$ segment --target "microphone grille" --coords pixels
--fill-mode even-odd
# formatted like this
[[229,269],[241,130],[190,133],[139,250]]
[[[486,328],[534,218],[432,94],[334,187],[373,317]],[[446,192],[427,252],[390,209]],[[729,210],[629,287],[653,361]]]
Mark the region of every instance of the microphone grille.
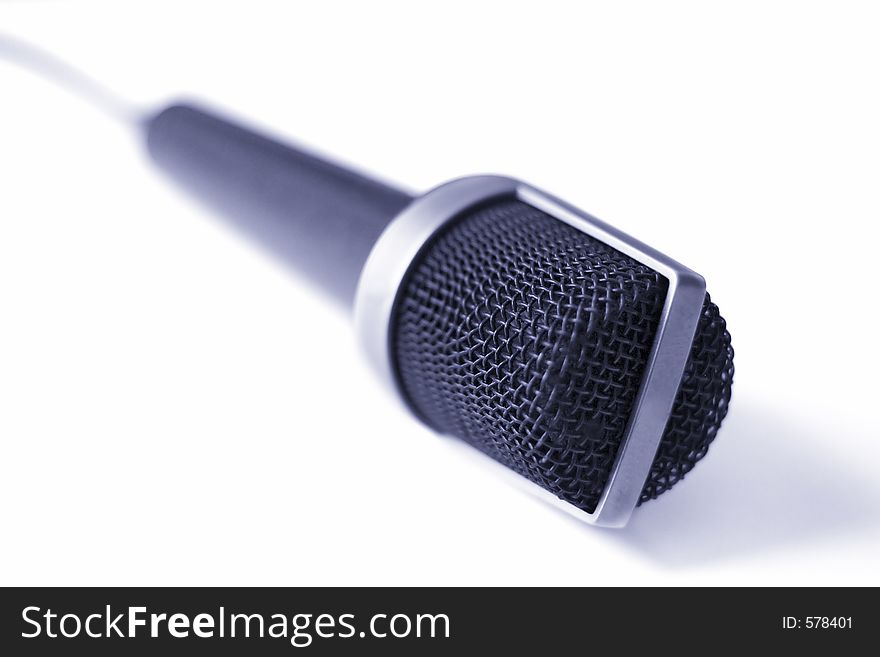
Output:
[[[518,200],[494,201],[448,223],[416,260],[400,293],[392,338],[392,350],[403,391],[417,412],[438,431],[459,437],[547,490],[589,513],[595,509],[614,463],[650,353],[667,290],[667,280],[657,272],[576,229]],[[733,374],[733,352],[725,323],[707,294],[693,346],[673,409],[639,503],[655,498],[682,478],[705,454],[727,412]]]

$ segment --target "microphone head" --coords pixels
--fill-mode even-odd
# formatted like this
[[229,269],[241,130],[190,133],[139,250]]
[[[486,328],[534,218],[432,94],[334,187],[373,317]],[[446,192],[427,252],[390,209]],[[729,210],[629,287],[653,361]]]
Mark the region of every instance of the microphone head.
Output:
[[[398,292],[389,330],[390,352],[401,391],[414,410],[437,431],[459,437],[556,496],[587,513],[593,513],[607,485],[629,425],[662,317],[669,284],[663,274],[516,197],[490,200],[448,221],[428,242],[413,261]],[[679,388],[637,504],[656,498],[683,478],[707,452],[728,410],[734,367],[730,336],[716,306],[706,294]]]

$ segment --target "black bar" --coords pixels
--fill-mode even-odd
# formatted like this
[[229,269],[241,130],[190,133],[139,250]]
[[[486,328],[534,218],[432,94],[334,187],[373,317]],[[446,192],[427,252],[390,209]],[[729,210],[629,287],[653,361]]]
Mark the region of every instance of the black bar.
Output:
[[[0,655],[69,654],[72,648],[91,655],[121,655],[141,650],[163,655],[218,654],[290,654],[302,646],[307,654],[359,654],[366,650],[380,654],[516,654],[636,654],[639,650],[654,654],[767,654],[770,649],[822,651],[826,654],[857,654],[856,647],[873,645],[879,632],[875,589],[811,589],[514,588],[496,589],[424,588],[212,588],[190,589],[142,588],[32,589],[6,589],[0,592]],[[76,614],[82,624],[93,614],[91,632],[107,634],[107,620],[124,615],[109,632],[111,638],[89,638],[83,626],[75,638],[46,637],[47,630],[59,634],[63,614]],[[135,638],[117,636],[128,631],[129,607],[144,607],[134,615],[145,624],[135,627]],[[167,625],[172,614],[179,614],[175,632],[188,632],[185,638],[172,637]],[[263,619],[235,620],[236,636],[231,637],[232,614],[259,615]],[[157,622],[157,638],[151,637],[151,614],[166,615]],[[203,637],[195,636],[195,618],[203,613],[200,626]],[[55,615],[51,626],[45,624],[44,613],[50,609]],[[75,620],[65,620],[68,635],[76,629]],[[269,636],[273,622],[278,636]],[[246,623],[252,636],[243,636]],[[224,637],[219,637],[222,616]]]

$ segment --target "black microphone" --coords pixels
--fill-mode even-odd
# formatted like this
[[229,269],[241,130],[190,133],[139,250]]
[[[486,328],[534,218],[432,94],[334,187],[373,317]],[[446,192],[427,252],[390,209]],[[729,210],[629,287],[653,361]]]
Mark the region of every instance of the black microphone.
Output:
[[700,276],[650,247],[554,197],[520,181],[496,175],[460,178],[415,197],[301,149],[283,144],[193,106],[178,103],[143,121],[149,155],[162,170],[252,235],[354,311],[356,327],[371,361],[414,413],[437,431],[459,437],[537,485],[532,489],[589,522],[605,526],[624,526],[636,506],[660,495],[682,479],[707,452],[728,410],[734,368],[730,335]]
[[46,52],[11,37],[0,35],[0,55],[59,84],[144,135],[152,160],[169,175],[353,310],[357,332],[373,365],[417,416],[438,431],[460,437],[534,484],[530,489],[593,524],[623,527],[636,506],[661,494],[683,478],[705,454],[727,413],[734,369],[730,336],[699,275],[652,248],[556,198],[523,182],[499,176],[473,176],[452,181],[416,197],[302,149],[282,144],[201,109],[180,103],[146,116],[99,83]]

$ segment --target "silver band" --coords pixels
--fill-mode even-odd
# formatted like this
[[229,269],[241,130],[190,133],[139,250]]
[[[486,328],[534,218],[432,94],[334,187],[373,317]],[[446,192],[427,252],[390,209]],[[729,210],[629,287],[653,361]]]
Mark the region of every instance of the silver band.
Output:
[[637,504],[664,432],[682,378],[702,309],[706,288],[704,278],[645,244],[554,197],[516,180],[497,176],[476,176],[454,180],[432,190],[415,200],[389,224],[372,249],[361,275],[355,301],[355,326],[368,357],[384,378],[403,395],[393,359],[391,332],[398,294],[411,266],[430,239],[448,222],[477,205],[495,198],[515,198],[562,221],[657,271],[668,280],[668,290],[657,331],[626,431],[604,490],[595,511],[587,513],[553,495],[538,485],[529,485],[532,491],[592,524],[611,527],[624,527]]

